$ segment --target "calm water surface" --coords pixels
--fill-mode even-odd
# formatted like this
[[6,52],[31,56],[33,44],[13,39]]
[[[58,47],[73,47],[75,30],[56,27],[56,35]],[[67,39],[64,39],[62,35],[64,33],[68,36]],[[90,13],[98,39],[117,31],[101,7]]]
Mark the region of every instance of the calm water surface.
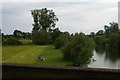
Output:
[[109,49],[111,50],[106,50],[103,48],[96,48],[94,51],[94,56],[93,57],[96,61],[88,65],[88,67],[97,68],[103,68],[116,69],[120,69],[120,52],[119,51],[114,49],[115,50]]

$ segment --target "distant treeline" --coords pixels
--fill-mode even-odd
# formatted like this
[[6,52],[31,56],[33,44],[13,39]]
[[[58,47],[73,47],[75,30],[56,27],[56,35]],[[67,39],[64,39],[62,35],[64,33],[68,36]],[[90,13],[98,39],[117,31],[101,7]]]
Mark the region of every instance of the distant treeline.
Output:
[[9,35],[4,35],[6,34],[2,33],[2,37],[5,39],[15,37],[13,38],[22,39],[32,39],[32,33],[28,32],[23,32],[19,30],[14,30],[13,34]]
[[32,33],[27,32],[23,32],[19,30],[14,30],[13,34],[9,35],[4,35],[4,33],[2,33],[2,45],[20,45],[23,44],[19,41],[22,39],[27,39],[31,40],[32,38]]
[[[2,33],[2,39],[3,45],[5,44],[7,45],[8,43],[9,45],[13,37],[14,40],[26,39],[33,40],[33,43],[38,44],[55,44],[56,48],[60,48],[62,46],[66,44],[66,42],[70,40],[70,38],[74,35],[69,33],[70,32],[63,32],[58,29],[60,28],[56,28],[54,29],[50,30],[52,31],[47,31],[43,30],[37,31],[31,33],[27,32],[23,32],[19,30],[14,30],[13,34],[9,35],[4,35],[4,33]],[[107,25],[104,26],[104,30],[100,30],[95,33],[96,32],[91,32],[90,35],[86,35],[90,38],[93,38],[94,42],[95,40],[96,46],[109,47],[116,48],[120,48],[120,30],[118,26],[118,23],[112,22],[111,22],[109,26]],[[20,43],[19,41],[16,45],[20,44]],[[15,45],[15,40],[13,44]]]
[[93,32],[90,33],[89,37],[93,38],[96,44],[96,46],[100,46],[105,47],[115,48],[118,49],[119,48],[120,50],[120,30],[118,26],[118,23],[112,22],[108,24],[110,25],[109,26],[107,25],[104,26],[104,30],[99,30],[97,33]]

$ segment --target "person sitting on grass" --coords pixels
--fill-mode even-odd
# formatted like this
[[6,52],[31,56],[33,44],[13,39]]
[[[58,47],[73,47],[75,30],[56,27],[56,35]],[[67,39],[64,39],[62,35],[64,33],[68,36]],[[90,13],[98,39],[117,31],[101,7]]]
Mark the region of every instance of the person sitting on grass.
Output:
[[39,54],[38,59],[41,60],[41,55],[40,56]]
[[46,59],[42,56],[44,55],[39,55],[38,58],[40,60],[44,60]]
[[42,60],[44,60],[46,59],[42,56],[44,55],[41,55]]

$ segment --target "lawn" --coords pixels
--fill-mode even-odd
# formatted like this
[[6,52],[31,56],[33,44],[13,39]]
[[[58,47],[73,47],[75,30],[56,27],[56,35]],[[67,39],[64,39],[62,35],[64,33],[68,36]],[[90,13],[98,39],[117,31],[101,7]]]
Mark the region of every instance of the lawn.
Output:
[[[72,64],[71,62],[67,62],[63,60],[63,56],[62,52],[58,49],[55,49],[54,46],[50,45],[42,46],[33,45],[31,46],[6,46],[2,47],[2,62],[5,63],[18,63],[29,64],[33,64],[48,65],[56,65],[60,66]],[[41,55],[39,54],[43,54],[43,56],[44,56],[46,60],[45,61],[39,60],[38,59],[38,55]]]

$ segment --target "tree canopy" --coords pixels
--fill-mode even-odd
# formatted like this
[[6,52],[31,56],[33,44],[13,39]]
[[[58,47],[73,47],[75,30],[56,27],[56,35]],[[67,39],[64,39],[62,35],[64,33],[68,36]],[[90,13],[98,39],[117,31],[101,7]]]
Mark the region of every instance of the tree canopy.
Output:
[[54,28],[56,24],[56,23],[58,20],[58,19],[55,14],[56,13],[52,11],[54,10],[50,10],[46,8],[41,8],[43,9],[39,9],[31,10],[31,13],[33,17],[34,21],[33,25],[34,27],[33,26],[33,31],[36,30],[41,30],[42,29],[51,31],[53,27]]
[[118,23],[112,22],[108,24],[110,24],[110,26],[106,25],[104,26],[106,37],[110,37],[108,36],[113,33],[118,33],[120,31],[118,25]]
[[91,59],[93,55],[94,45],[94,41],[90,38],[82,33],[78,34],[76,34],[72,36],[70,40],[62,49],[62,50],[64,54],[64,58],[65,60],[69,60],[73,62],[74,64],[78,64],[80,66],[85,66],[91,62]]

